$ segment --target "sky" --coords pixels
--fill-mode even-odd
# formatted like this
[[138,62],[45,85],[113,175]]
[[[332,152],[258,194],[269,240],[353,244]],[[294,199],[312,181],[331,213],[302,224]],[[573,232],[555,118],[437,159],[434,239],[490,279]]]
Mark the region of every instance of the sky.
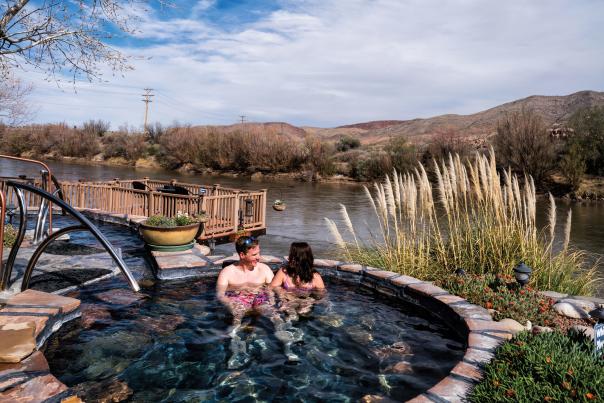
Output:
[[165,124],[231,124],[239,122],[242,114],[250,122],[284,121],[299,126],[329,127],[376,120],[423,118],[450,113],[469,114],[532,95],[566,95],[583,90],[604,91],[604,2],[600,0],[296,0],[267,1],[175,0],[171,8],[152,6],[146,10],[131,10],[140,17],[134,33],[118,35],[110,44],[129,56],[134,69],[122,75],[105,72],[102,82],[78,82],[74,85],[46,81],[43,73],[32,70],[20,72],[21,77],[35,85],[31,98],[36,123],[65,122],[74,126],[94,118],[109,121],[113,130],[123,126],[142,127],[144,115],[143,88],[152,88],[154,96],[149,106],[149,121]]

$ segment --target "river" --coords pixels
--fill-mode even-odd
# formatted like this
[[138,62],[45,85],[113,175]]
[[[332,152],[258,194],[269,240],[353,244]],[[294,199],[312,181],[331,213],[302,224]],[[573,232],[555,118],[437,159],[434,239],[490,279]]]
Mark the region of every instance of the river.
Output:
[[[157,179],[176,179],[182,182],[202,184],[215,184],[244,189],[268,189],[267,234],[260,240],[263,254],[286,255],[291,241],[303,240],[310,243],[316,256],[325,257],[335,256],[336,249],[325,223],[324,217],[334,219],[343,230],[340,212],[340,204],[344,204],[358,233],[365,239],[370,239],[369,228],[376,222],[367,199],[361,185],[348,183],[310,183],[281,180],[268,180],[252,181],[247,177],[205,176],[188,175],[170,171],[113,166],[88,165],[54,162],[48,164],[59,181],[76,180],[82,178],[89,180],[126,179],[141,178],[147,176]],[[604,203],[586,202],[578,203],[557,201],[558,221],[556,228],[557,239],[561,241],[563,237],[564,224],[568,210],[572,209],[571,245],[589,253],[592,262],[604,252]],[[36,167],[28,168],[22,163],[0,159],[0,176],[12,176],[17,174],[38,175]],[[537,203],[538,222],[543,224],[547,215],[548,203],[544,200]],[[269,207],[274,199],[284,199],[287,204],[287,209],[280,213]],[[232,254],[233,245],[222,245],[217,248],[218,252],[224,254]],[[600,277],[604,277],[604,265],[600,265]],[[602,287],[599,294],[604,294]]]

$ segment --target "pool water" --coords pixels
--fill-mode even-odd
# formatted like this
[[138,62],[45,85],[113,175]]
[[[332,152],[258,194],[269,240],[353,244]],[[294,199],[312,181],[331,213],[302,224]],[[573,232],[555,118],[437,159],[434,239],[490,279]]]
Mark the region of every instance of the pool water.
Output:
[[[288,323],[287,331],[291,338],[291,349],[300,361],[291,361],[285,356],[283,339],[277,337],[273,320],[259,315],[247,315],[237,336],[243,344],[234,366],[231,331],[232,315],[215,299],[215,279],[158,284],[143,290],[140,300],[118,279],[91,285],[74,296],[82,300],[82,318],[65,327],[50,339],[45,352],[53,374],[76,391],[86,401],[94,401],[105,393],[120,399],[137,402],[258,401],[357,401],[365,395],[378,395],[397,400],[409,399],[428,389],[446,376],[463,355],[465,345],[450,329],[418,308],[380,295],[368,289],[333,280],[327,280],[328,293],[315,301]],[[273,314],[286,318],[281,311]]]

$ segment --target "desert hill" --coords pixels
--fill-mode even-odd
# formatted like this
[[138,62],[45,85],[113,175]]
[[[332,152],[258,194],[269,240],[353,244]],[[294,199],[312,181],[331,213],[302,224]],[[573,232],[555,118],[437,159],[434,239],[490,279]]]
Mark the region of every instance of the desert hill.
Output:
[[441,131],[453,130],[470,139],[485,139],[492,135],[496,132],[497,122],[504,117],[506,113],[517,111],[524,107],[533,109],[544,118],[546,125],[563,124],[578,110],[587,107],[604,106],[604,92],[582,91],[566,96],[532,96],[500,105],[484,111],[469,115],[448,114],[425,119],[416,119],[404,121],[391,121],[371,122],[344,126],[331,129],[319,129],[316,133],[328,138],[345,134],[343,130],[350,130],[349,135],[357,136],[365,144],[370,144],[383,142],[393,136],[404,136],[414,143],[424,143]]
[[227,126],[213,126],[213,128],[223,132],[240,131],[257,131],[270,132],[285,136],[292,140],[301,140],[308,134],[315,135],[327,140],[337,140],[344,135],[359,138],[362,144],[368,145],[382,143],[395,136],[403,136],[413,143],[420,144],[426,143],[443,131],[455,131],[469,141],[477,143],[483,142],[495,133],[498,121],[508,113],[520,110],[522,108],[531,108],[542,116],[547,126],[551,126],[555,124],[563,124],[578,110],[587,107],[604,106],[604,92],[588,91],[581,91],[567,96],[532,96],[506,103],[484,111],[468,115],[447,114],[425,119],[373,121],[358,123],[331,128],[303,127],[297,127],[284,122],[278,122],[256,123],[252,122]]

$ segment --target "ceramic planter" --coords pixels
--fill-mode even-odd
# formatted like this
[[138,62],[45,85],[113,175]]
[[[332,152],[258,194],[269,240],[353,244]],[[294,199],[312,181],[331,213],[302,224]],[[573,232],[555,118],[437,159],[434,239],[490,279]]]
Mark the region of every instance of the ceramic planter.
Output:
[[200,223],[195,223],[183,226],[167,227],[159,227],[151,226],[141,223],[139,229],[140,233],[144,241],[149,245],[166,246],[177,246],[189,244],[194,240],[200,228]]

